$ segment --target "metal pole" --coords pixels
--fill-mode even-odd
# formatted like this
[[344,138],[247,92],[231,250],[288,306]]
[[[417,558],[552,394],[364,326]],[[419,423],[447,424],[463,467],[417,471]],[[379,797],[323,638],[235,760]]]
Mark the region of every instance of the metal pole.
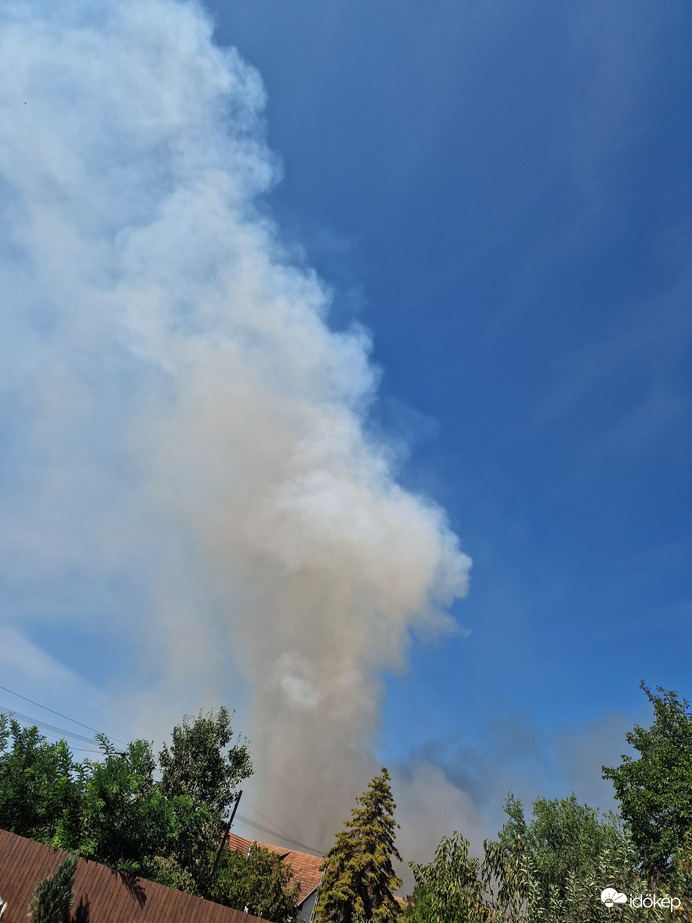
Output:
[[242,790],[241,789],[236,797],[231,816],[225,828],[221,843],[214,862],[212,870],[212,882],[214,881],[216,874],[219,861],[234,819],[242,794]]

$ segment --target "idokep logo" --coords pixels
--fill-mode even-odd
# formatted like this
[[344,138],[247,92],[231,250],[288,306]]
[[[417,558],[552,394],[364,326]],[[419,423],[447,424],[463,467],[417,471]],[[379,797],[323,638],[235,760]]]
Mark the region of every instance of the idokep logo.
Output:
[[628,904],[633,908],[650,908],[654,907],[675,909],[679,909],[682,905],[680,898],[667,896],[660,897],[654,893],[642,894],[628,899],[624,893],[618,891],[614,888],[610,887],[605,889],[601,892],[601,899],[605,906],[610,908],[617,904]]
[[650,908],[654,907],[665,908],[669,908],[674,910],[678,909],[682,906],[682,902],[680,898],[667,896],[659,897],[655,894],[650,894],[640,895],[638,897],[630,898],[629,903],[632,908]]
[[605,906],[610,907],[614,906],[616,904],[623,904],[627,903],[627,898],[625,894],[617,891],[616,888],[608,887],[601,892],[601,899]]

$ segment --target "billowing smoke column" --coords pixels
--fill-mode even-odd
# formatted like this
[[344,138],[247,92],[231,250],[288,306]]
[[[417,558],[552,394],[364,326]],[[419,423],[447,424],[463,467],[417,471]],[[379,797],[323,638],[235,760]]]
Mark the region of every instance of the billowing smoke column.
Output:
[[[224,699],[238,670],[250,685],[253,753],[266,814],[309,842],[324,845],[369,776],[383,671],[403,667],[411,629],[453,627],[444,609],[466,589],[469,564],[438,507],[396,485],[394,451],[368,434],[365,423],[377,384],[364,331],[332,332],[328,326],[329,293],[319,279],[289,254],[256,199],[277,179],[277,166],[263,139],[263,90],[258,74],[235,54],[212,44],[210,23],[196,6],[165,0],[46,3],[4,3],[0,12],[0,156],[5,214],[1,243],[6,357],[23,397],[28,446],[53,458],[89,455],[89,465],[54,484],[24,484],[47,502],[66,506],[86,489],[94,496],[72,509],[89,541],[63,540],[75,560],[136,567],[151,582],[145,621],[121,619],[147,651],[150,704],[188,702],[181,690],[192,686],[218,702]],[[109,482],[121,500],[109,502]]]

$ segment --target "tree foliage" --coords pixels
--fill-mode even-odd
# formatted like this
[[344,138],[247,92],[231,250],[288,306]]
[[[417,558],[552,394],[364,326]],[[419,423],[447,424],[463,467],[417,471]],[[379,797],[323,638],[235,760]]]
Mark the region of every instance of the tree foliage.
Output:
[[[75,762],[65,742],[50,743],[36,730],[0,714],[0,827],[138,875],[254,913],[276,923],[296,922],[298,890],[291,883],[291,870],[277,855],[254,844],[248,857],[225,849],[215,867],[221,835],[238,784],[252,772],[247,742],[234,738],[230,712],[223,710],[184,719],[156,758],[148,741],[136,740],[120,752],[103,736],[101,760]],[[683,900],[684,907],[674,920],[692,920],[692,721],[688,701],[657,686],[654,693],[641,684],[655,711],[651,728],[636,727],[625,736],[640,757],[623,756],[619,767],[603,767],[604,777],[612,780],[621,806],[621,818],[578,803],[574,795],[559,799],[536,798],[530,816],[510,793],[506,805],[507,820],[496,841],[486,841],[481,857],[472,856],[468,842],[457,833],[442,839],[431,863],[412,865],[416,883],[404,916],[411,923],[599,923],[606,912],[599,896],[606,886],[630,895],[663,892]],[[401,912],[393,893],[400,884],[392,863],[400,857],[395,845],[394,806],[387,769],[383,769],[359,799],[323,864],[324,876],[316,912],[318,923],[393,923]],[[75,858],[35,889],[30,912],[33,923],[61,923],[69,914]],[[654,922],[668,918],[660,907],[641,908],[627,904],[616,909],[623,923],[644,919]]]
[[349,821],[345,822],[345,829],[338,833],[334,846],[327,853],[323,867],[324,875],[316,912],[319,923],[350,923],[354,917],[386,923],[390,923],[398,917],[399,908],[393,894],[402,882],[393,870],[392,859],[402,860],[394,844],[397,825],[394,819],[395,804],[392,796],[388,771],[383,767],[381,775],[374,778],[365,793],[358,799]]
[[236,785],[252,771],[246,742],[230,746],[233,737],[229,711],[220,708],[219,712],[184,719],[181,726],[174,728],[171,747],[163,747],[158,762],[148,741],[136,740],[119,753],[106,737],[98,736],[102,751],[101,760],[75,762],[65,742],[49,743],[36,728],[24,728],[0,714],[0,828],[79,854],[124,872],[141,875],[206,897],[212,887],[211,872],[228,806]]
[[[510,794],[506,806],[508,817],[497,841],[485,841],[482,859],[470,857],[468,842],[458,834],[441,840],[433,861],[426,865],[412,864],[416,885],[405,913],[410,923],[538,923],[602,923],[605,911],[600,895],[606,886],[630,896],[646,895],[656,890],[655,883],[647,879],[640,866],[637,851],[625,826],[612,814],[601,815],[596,809],[578,803],[573,794],[561,799],[536,798],[530,818],[526,819],[521,803]],[[692,894],[692,837],[688,837],[676,851],[672,872],[665,882],[659,882],[659,892],[680,898],[687,906],[674,919],[689,920]],[[617,908],[618,919],[625,923],[643,920],[660,921],[672,919],[670,910],[660,906],[643,909],[628,903]]]
[[169,797],[188,796],[194,806],[203,806],[210,812],[211,818],[221,829],[226,814],[234,800],[238,783],[252,774],[252,766],[247,741],[237,742],[231,746],[234,736],[230,712],[222,706],[217,712],[201,713],[194,719],[185,716],[181,724],[173,729],[171,746],[164,745],[159,755],[159,764],[162,770],[161,785],[163,793]]
[[140,873],[150,857],[166,849],[173,836],[174,826],[174,805],[166,801],[154,780],[155,760],[149,743],[141,740],[130,743],[124,752],[116,753],[110,742],[102,738],[103,761],[89,763],[82,807],[82,822],[79,841],[76,845],[82,855],[129,873]]
[[20,835],[46,842],[51,840],[57,831],[63,831],[67,839],[73,838],[78,827],[83,784],[79,771],[65,742],[50,743],[40,735],[37,728],[23,728],[16,720],[0,714],[0,827]]
[[612,780],[623,817],[627,823],[645,871],[652,876],[662,879],[672,871],[676,854],[692,831],[692,717],[687,699],[679,699],[676,691],[667,691],[658,685],[653,693],[642,681],[641,687],[654,708],[654,722],[650,728],[636,727],[626,734],[626,740],[639,754],[638,760],[624,754],[618,767],[603,767],[603,777]]
[[452,836],[443,838],[436,850],[434,860],[427,864],[410,863],[416,882],[416,889],[412,897],[407,915],[408,919],[417,923],[464,923],[484,920],[483,887],[480,876],[480,861],[469,855],[469,842],[456,831]]
[[71,909],[74,900],[73,888],[78,858],[76,855],[67,858],[53,875],[40,882],[34,889],[29,909],[28,917],[31,923],[68,923]]
[[617,818],[612,814],[601,816],[597,809],[579,803],[573,793],[567,798],[549,800],[541,797],[534,800],[532,816],[527,824],[521,803],[510,793],[505,806],[508,819],[500,832],[499,839],[508,855],[514,850],[516,840],[521,839],[525,851],[530,861],[544,899],[555,888],[558,899],[564,900],[570,873],[580,879],[595,865],[606,851],[612,852],[622,841],[624,835]]
[[[606,885],[630,895],[647,893],[647,884],[637,868],[631,841],[623,834],[612,850],[608,846],[577,868],[568,861],[570,852],[566,841],[552,844],[559,862],[551,867],[552,881],[547,887],[536,867],[526,843],[518,836],[511,845],[505,834],[502,841],[485,841],[482,861],[469,857],[469,845],[458,833],[440,843],[433,862],[427,865],[412,865],[417,884],[406,908],[406,918],[413,923],[526,923],[603,923],[605,910],[599,895]],[[653,923],[667,919],[665,909],[655,908],[646,911],[627,905],[617,909],[618,919],[625,923],[646,919]],[[556,866],[563,870],[555,876]]]
[[195,877],[171,855],[165,856],[157,855],[147,861],[142,868],[143,877],[180,891],[199,896],[201,893]]
[[299,895],[299,886],[291,885],[292,867],[282,861],[279,855],[253,843],[247,856],[237,851],[227,850],[222,857],[211,895],[213,900],[228,906],[242,909],[246,907],[250,913],[276,923],[294,923],[298,918],[297,904]]
[[238,784],[253,772],[247,741],[235,741],[230,712],[222,706],[217,712],[201,713],[193,719],[187,716],[173,729],[170,746],[164,745],[159,754],[161,773],[160,790],[167,802],[175,807],[176,834],[170,852],[176,862],[194,878],[200,893],[208,895],[213,887],[209,854],[216,851],[222,835],[227,813],[234,798]]

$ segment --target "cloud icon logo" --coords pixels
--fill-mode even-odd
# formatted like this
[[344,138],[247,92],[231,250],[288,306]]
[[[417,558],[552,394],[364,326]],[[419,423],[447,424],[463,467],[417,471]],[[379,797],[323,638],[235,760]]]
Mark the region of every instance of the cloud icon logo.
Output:
[[605,889],[601,892],[601,899],[606,907],[611,907],[615,904],[623,904],[627,902],[627,898],[625,894],[617,891],[615,888],[610,887]]

